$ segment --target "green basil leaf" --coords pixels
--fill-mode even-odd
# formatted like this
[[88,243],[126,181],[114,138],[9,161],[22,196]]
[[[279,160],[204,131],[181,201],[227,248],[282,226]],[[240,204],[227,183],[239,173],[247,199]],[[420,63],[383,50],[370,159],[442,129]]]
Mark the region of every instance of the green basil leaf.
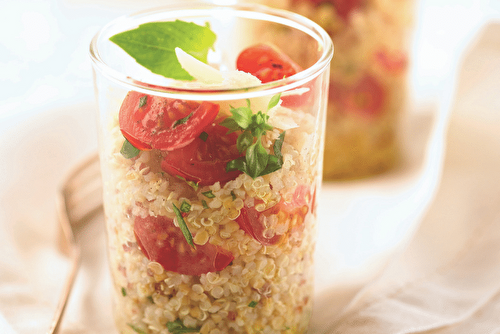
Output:
[[258,138],[256,143],[249,147],[246,152],[247,174],[251,176],[254,179],[259,176],[260,176],[262,171],[266,168],[268,161],[269,155],[264,148],[261,143],[260,137]]
[[121,48],[132,57],[141,65],[148,69],[152,72],[163,76],[169,78],[181,80],[193,80],[192,76],[186,71],[182,67],[177,59],[174,48],[178,47],[199,60],[206,63],[209,49],[213,48],[216,37],[215,33],[207,26],[200,26],[194,23],[177,20],[176,21],[158,22],[151,22],[140,25],[134,29],[119,33],[111,37],[110,40]]
[[237,148],[239,152],[243,152],[244,151],[253,144],[254,138],[251,132],[249,131],[244,131],[237,139]]
[[208,209],[209,209],[209,207],[206,201],[204,200],[202,200],[202,204],[203,208]]
[[140,150],[135,147],[126,139],[125,140],[120,151],[120,152],[126,159],[130,159],[135,157],[139,155],[140,151]]
[[187,121],[188,120],[193,116],[194,112],[191,112],[190,114],[183,118],[177,120],[173,123],[172,128],[174,128],[179,125],[186,123]]
[[202,192],[202,194],[208,198],[213,198],[217,197],[213,194],[212,190],[208,190],[210,191]]
[[281,133],[278,138],[273,145],[274,156],[275,155],[283,164],[283,157],[281,152],[284,139],[286,131],[285,131]]
[[127,325],[134,331],[139,334],[145,334],[147,333],[143,330],[132,324],[128,323]]
[[173,209],[176,216],[179,227],[181,230],[188,244],[194,248],[195,248],[192,235],[187,226],[182,215],[181,211],[173,203]]
[[180,207],[180,211],[184,213],[186,213],[190,211],[191,207],[191,205],[187,202],[184,200],[181,205]]
[[282,168],[282,163],[276,156],[270,155],[265,169],[261,172],[260,176],[269,174]]
[[240,126],[239,126],[233,118],[229,117],[220,122],[219,124],[229,129],[228,133],[229,133],[241,130]]
[[147,101],[147,95],[142,96],[139,100],[139,104],[138,107],[141,108],[146,105]]
[[248,305],[249,307],[254,308],[258,305],[258,302],[256,301],[251,301]]
[[206,142],[206,141],[208,138],[208,133],[204,131],[200,133],[199,138],[205,142]]
[[202,327],[188,327],[184,326],[184,325],[180,319],[178,319],[173,322],[169,322],[167,323],[167,327],[168,331],[172,334],[195,333],[199,332],[201,328]]
[[227,172],[231,171],[238,170],[244,173],[248,174],[247,171],[246,159],[245,157],[241,157],[237,159],[231,161],[226,164],[226,170]]
[[269,110],[276,106],[279,102],[281,97],[281,93],[277,93],[279,94],[274,95],[271,99],[268,105],[268,109],[266,110]]
[[233,108],[230,110],[233,115],[232,118],[238,125],[241,129],[247,129],[250,125],[252,122],[252,118],[253,114],[252,110],[248,107],[242,107],[238,108]]

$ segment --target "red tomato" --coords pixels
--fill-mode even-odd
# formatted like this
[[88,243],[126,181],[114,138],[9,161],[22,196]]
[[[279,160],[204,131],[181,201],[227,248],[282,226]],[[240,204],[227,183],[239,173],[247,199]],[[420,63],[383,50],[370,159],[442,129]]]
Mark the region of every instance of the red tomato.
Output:
[[203,102],[185,101],[176,99],[172,99],[131,91],[127,95],[122,104],[119,115],[119,121],[121,130],[125,138],[138,149],[145,150],[152,148],[162,150],[171,150],[183,147],[192,142],[203,130],[207,126],[216,118],[219,110],[219,105],[208,102]]
[[[251,207],[246,206],[241,209],[240,214],[235,220],[243,230],[263,245],[267,246],[281,243],[294,231],[301,231],[303,228],[303,221],[311,205],[313,205],[308,186],[303,185],[296,188],[292,200],[288,203],[282,201],[272,207],[260,212],[255,209],[255,206]],[[266,232],[265,219],[272,215],[277,215],[278,219],[278,226],[288,223],[287,232],[281,235],[274,234],[268,236]],[[254,204],[262,203],[261,200]]]
[[294,3],[303,2],[307,1],[315,5],[319,5],[322,3],[328,2],[332,4],[336,10],[338,14],[342,19],[347,20],[350,14],[353,10],[362,6],[363,4],[363,0],[294,0]]
[[[302,70],[301,66],[296,63],[284,53],[277,48],[273,46],[265,44],[257,44],[247,48],[240,53],[237,59],[236,65],[238,70],[249,73],[257,77],[264,83],[270,82],[294,75]],[[282,105],[286,107],[296,107],[304,103],[311,96],[311,91],[298,95],[293,95],[282,97]]]
[[375,53],[375,61],[387,72],[394,75],[402,74],[406,70],[408,63],[408,59],[406,54],[402,51],[396,52],[388,52],[387,50],[383,50]]
[[385,101],[385,92],[383,87],[376,79],[369,75],[363,77],[352,86],[347,86],[332,82],[330,84],[330,92],[329,97],[333,104],[337,106],[341,111],[346,112],[355,113],[361,115],[373,117],[378,115],[382,112]]
[[157,262],[162,265],[165,270],[187,275],[193,275],[198,276],[205,273],[219,271],[228,266],[234,258],[231,252],[218,246],[207,243],[204,245],[196,245],[196,250],[188,244],[179,227],[175,226],[172,219],[162,216],[155,217],[151,216],[145,218],[135,217],[134,231],[138,245],[143,253],[149,260]]
[[163,170],[172,175],[180,176],[189,181],[192,181],[201,185],[211,185],[218,181],[224,183],[237,177],[242,172],[236,171],[226,172],[226,164],[242,155],[238,150],[236,145],[238,134],[234,132],[227,135],[228,129],[222,125],[216,124],[212,124],[203,129],[206,134],[205,141],[199,137],[195,138],[188,146],[168,152],[161,165]]

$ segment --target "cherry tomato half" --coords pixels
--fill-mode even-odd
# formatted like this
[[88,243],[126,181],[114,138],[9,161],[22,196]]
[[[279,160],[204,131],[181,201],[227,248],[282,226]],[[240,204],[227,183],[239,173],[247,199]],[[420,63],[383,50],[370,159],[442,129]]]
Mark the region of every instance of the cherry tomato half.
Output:
[[119,114],[119,118],[120,128],[125,138],[134,146],[139,149],[144,150],[152,148],[162,150],[171,150],[183,147],[192,142],[203,130],[207,126],[216,118],[219,110],[219,105],[209,102],[205,102],[185,101],[176,99],[172,99],[131,91],[127,95],[122,104]]
[[[272,245],[280,244],[289,236],[294,232],[301,232],[304,227],[303,223],[305,217],[308,212],[310,207],[314,205],[308,186],[303,185],[296,188],[291,201],[286,203],[282,201],[272,207],[260,212],[256,210],[255,206],[251,207],[245,206],[241,209],[240,214],[235,220],[243,230],[263,245],[267,246]],[[287,229],[285,234],[278,235],[273,232],[267,231],[266,226],[266,220],[272,215],[276,215],[278,220],[276,226],[278,228],[284,224],[288,224]],[[258,201],[254,204],[262,203],[262,201]]]
[[166,270],[176,272],[181,274],[198,276],[205,273],[219,271],[225,268],[233,261],[234,257],[231,252],[221,247],[207,243],[204,245],[196,245],[196,249],[189,245],[184,237],[180,228],[175,226],[172,219],[164,216],[148,216],[144,219],[136,215],[134,223],[134,231],[138,245],[143,253],[149,260],[157,262]]
[[163,170],[172,175],[176,175],[200,185],[211,185],[217,182],[225,183],[237,177],[242,172],[236,171],[226,172],[226,166],[228,162],[237,158],[242,155],[237,149],[236,144],[238,136],[235,132],[227,134],[228,129],[222,125],[216,124],[212,124],[204,128],[204,132],[185,147],[168,152],[161,165]]
[[[289,57],[279,49],[273,46],[265,44],[257,44],[247,48],[240,53],[237,59],[236,65],[238,70],[250,73],[258,78],[264,83],[270,82],[294,75],[302,70],[301,66],[296,63]],[[311,90],[300,95],[291,95],[282,97],[282,105],[286,107],[296,107],[302,105],[311,95]]]

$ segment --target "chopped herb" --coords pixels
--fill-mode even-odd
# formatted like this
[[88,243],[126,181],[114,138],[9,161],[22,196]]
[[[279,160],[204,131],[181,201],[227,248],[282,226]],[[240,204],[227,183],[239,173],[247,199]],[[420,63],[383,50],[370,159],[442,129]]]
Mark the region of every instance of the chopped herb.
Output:
[[178,319],[173,322],[169,322],[167,323],[167,327],[168,331],[172,334],[195,333],[199,332],[201,328],[202,327],[188,327],[184,326],[184,325],[180,319]]
[[186,123],[188,119],[189,120],[192,117],[194,113],[192,111],[190,114],[183,118],[177,120],[173,123],[172,128],[174,128],[179,125]]
[[151,296],[147,296],[147,298],[153,305],[154,303],[154,301],[152,296],[150,295]]
[[251,301],[248,305],[249,307],[254,308],[258,305],[258,302],[256,301]]
[[202,204],[205,209],[209,209],[209,206],[208,206],[206,201],[204,200],[202,200]]
[[187,202],[184,200],[181,205],[180,207],[180,211],[184,213],[186,213],[190,211],[191,207],[191,205]]
[[[225,119],[221,124],[229,129],[228,133],[236,131],[244,131],[238,136],[237,143],[237,149],[241,152],[245,152],[245,156],[240,157],[227,163],[226,167],[226,171],[238,170],[247,174],[253,178],[271,173],[282,168],[283,160],[281,150],[284,139],[285,132],[281,133],[279,137],[273,145],[274,155],[268,154],[262,144],[262,136],[268,131],[274,128],[268,124],[269,115],[260,111],[254,114],[250,107],[250,102],[247,100],[247,107],[231,108],[232,116]],[[277,94],[272,97],[268,105],[268,110],[279,104],[281,94]]]
[[213,190],[208,190],[210,191],[202,192],[202,194],[208,198],[215,198],[215,196],[212,191]]
[[195,248],[195,246],[193,242],[193,238],[191,233],[188,228],[182,216],[182,214],[180,210],[173,203],[173,208],[174,212],[176,215],[177,221],[182,232],[188,244]]
[[147,333],[143,330],[132,324],[128,323],[127,325],[133,330],[137,333],[140,334],[145,334]]
[[126,159],[130,159],[135,157],[140,154],[140,150],[135,147],[126,139],[125,140],[120,151],[120,152]]
[[231,195],[233,200],[235,200],[237,198],[234,192],[235,191],[231,191]]
[[206,142],[206,141],[208,138],[208,132],[207,134],[204,130],[199,136],[199,138],[205,142]]
[[147,95],[142,96],[139,100],[139,103],[138,107],[141,108],[145,105],[146,105],[147,101]]
[[125,297],[127,294],[126,290],[123,286],[121,289],[122,295],[123,296]]
[[116,34],[109,39],[121,48],[132,57],[140,64],[154,73],[169,78],[180,80],[193,80],[193,78],[180,64],[175,53],[175,48],[178,47],[199,60],[207,64],[208,50],[212,48],[217,37],[208,25],[201,26],[191,22],[176,20],[177,21],[155,22],[151,22],[139,25],[137,28]]
[[178,178],[184,181],[190,186],[194,189],[193,190],[197,191],[199,187],[198,183],[196,183],[193,181],[189,181],[182,177],[178,175],[177,174],[177,178]]

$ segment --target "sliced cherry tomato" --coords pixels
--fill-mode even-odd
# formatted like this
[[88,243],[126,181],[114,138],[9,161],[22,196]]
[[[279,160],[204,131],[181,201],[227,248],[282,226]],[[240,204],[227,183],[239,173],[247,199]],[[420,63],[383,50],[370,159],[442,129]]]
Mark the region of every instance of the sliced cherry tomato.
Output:
[[385,102],[386,94],[384,89],[380,83],[376,79],[369,75],[365,75],[353,85],[349,86],[342,85],[334,82],[330,82],[330,92],[329,97],[333,104],[337,106],[342,112],[348,112],[370,117],[374,117],[378,115],[383,111],[383,107]]
[[293,0],[294,3],[303,2],[309,2],[317,6],[323,3],[331,3],[334,7],[339,16],[345,20],[347,20],[350,14],[353,10],[362,6],[364,1],[362,0]]
[[127,95],[122,104],[119,115],[119,121],[121,130],[126,139],[138,149],[145,150],[152,148],[162,150],[171,150],[183,147],[192,142],[203,130],[207,126],[216,118],[219,110],[219,105],[209,102],[205,102],[185,101],[176,99],[172,99],[131,91]]
[[231,252],[221,247],[208,243],[204,245],[196,245],[196,249],[189,245],[184,237],[180,228],[175,226],[172,219],[164,216],[150,216],[143,218],[136,216],[134,222],[134,231],[138,245],[143,253],[149,260],[157,262],[166,270],[176,272],[181,274],[198,276],[205,273],[219,271],[228,266],[234,258]]
[[[302,70],[301,66],[296,63],[288,56],[276,47],[265,44],[257,44],[247,48],[240,53],[237,59],[236,65],[238,70],[249,73],[257,77],[264,83],[270,82],[294,75]],[[296,107],[305,103],[311,95],[311,90],[300,95],[291,95],[282,97],[282,105],[286,107]]]
[[218,124],[212,124],[204,128],[204,133],[197,137],[188,145],[180,149],[174,150],[168,153],[162,162],[162,169],[171,175],[176,175],[200,185],[211,185],[217,182],[225,183],[236,178],[242,172],[236,171],[226,172],[226,166],[228,162],[237,158],[242,155],[238,150],[236,145],[238,134],[234,132],[227,134],[228,128]]
[[[304,228],[303,223],[310,206],[313,204],[310,194],[309,187],[304,185],[296,188],[292,200],[288,203],[282,201],[272,207],[260,212],[255,209],[255,206],[251,207],[245,206],[240,210],[240,214],[235,220],[243,230],[263,245],[268,246],[282,243],[290,234],[297,231],[299,232]],[[280,235],[273,233],[269,233],[266,229],[266,219],[272,215],[277,215],[278,221],[277,226],[289,223],[286,233]],[[263,201],[257,201],[256,205]]]

